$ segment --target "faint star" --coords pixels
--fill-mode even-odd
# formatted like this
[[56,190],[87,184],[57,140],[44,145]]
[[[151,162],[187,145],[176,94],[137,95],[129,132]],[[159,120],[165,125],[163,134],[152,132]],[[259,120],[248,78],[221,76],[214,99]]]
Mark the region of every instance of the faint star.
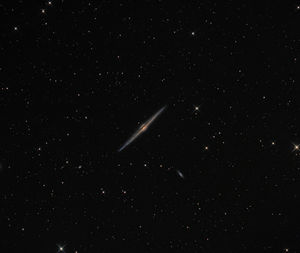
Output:
[[206,147],[203,149],[208,150],[208,146],[204,146]]
[[14,30],[17,31],[18,29],[17,25],[16,27],[15,25]]
[[273,145],[275,145],[275,142],[273,141],[270,143]]
[[195,32],[194,31],[190,33],[192,34],[190,35],[195,36]]
[[45,9],[42,9],[41,11],[44,15],[45,13]]

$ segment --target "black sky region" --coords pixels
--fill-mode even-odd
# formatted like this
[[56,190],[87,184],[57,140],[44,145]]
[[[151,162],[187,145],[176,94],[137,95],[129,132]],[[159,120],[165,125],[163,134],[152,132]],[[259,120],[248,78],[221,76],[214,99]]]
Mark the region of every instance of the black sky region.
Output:
[[[121,252],[300,252],[299,194],[300,164],[299,135],[300,91],[296,73],[299,68],[299,1],[144,1],[72,1],[68,0],[30,1],[0,1],[0,110],[1,114],[0,155],[0,252],[41,252],[46,253]],[[119,153],[119,148],[141,125],[163,106],[168,107],[142,135]]]

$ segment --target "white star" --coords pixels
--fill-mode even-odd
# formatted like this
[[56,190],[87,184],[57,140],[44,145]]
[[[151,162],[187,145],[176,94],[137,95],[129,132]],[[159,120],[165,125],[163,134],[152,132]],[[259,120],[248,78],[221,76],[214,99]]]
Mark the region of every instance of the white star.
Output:
[[65,246],[58,245],[58,252],[64,252],[64,248]]
[[197,113],[200,109],[200,107],[198,106],[194,106],[194,113]]

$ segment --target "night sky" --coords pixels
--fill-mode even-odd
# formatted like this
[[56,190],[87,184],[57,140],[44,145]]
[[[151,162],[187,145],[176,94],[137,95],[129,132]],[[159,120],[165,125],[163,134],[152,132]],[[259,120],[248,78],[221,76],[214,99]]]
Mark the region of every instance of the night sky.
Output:
[[[232,1],[144,1],[80,1],[60,0],[31,2],[21,0],[17,1],[0,1],[0,110],[1,114],[0,157],[0,252],[86,253],[99,252],[283,252],[300,252],[300,139],[299,103],[300,88],[295,76],[299,69],[299,27],[300,1],[240,1],[236,4]],[[120,147],[162,108],[166,109],[136,138],[119,153]]]

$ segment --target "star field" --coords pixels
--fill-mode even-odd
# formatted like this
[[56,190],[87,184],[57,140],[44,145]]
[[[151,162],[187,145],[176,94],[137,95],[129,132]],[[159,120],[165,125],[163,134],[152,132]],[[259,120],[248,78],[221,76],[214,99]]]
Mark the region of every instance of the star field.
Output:
[[[82,1],[57,0],[35,2],[19,1],[0,2],[1,21],[0,46],[0,101],[1,117],[0,168],[0,252],[62,252],[69,253],[98,252],[240,252],[300,252],[299,202],[300,152],[299,122],[300,109],[297,73],[299,69],[299,1],[252,2],[174,1]],[[119,148],[134,131],[166,104],[166,109],[146,132],[120,152]]]

